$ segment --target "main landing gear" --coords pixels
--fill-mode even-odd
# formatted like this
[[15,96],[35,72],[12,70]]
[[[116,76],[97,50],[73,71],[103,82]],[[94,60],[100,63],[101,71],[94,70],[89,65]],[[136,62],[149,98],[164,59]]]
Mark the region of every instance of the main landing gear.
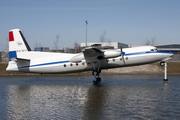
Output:
[[99,76],[100,72],[101,71],[93,70],[92,72],[92,76],[93,75],[95,80],[93,82],[94,85],[96,85],[100,83],[101,79]]
[[100,76],[99,76],[101,72],[100,68],[101,64],[101,63],[100,61],[97,69],[96,70],[95,63],[93,63],[94,70],[92,71],[92,75],[93,75],[95,80],[93,81],[93,85],[95,85],[99,84],[101,80]]

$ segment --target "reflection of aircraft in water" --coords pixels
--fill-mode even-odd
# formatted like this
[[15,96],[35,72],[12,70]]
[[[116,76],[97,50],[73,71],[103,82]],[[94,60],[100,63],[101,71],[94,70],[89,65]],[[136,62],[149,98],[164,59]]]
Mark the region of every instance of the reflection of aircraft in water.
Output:
[[99,75],[101,73],[101,69],[106,69],[122,67],[130,66],[134,66],[146,64],[155,62],[160,61],[162,62],[169,59],[173,56],[173,54],[169,52],[163,52],[157,51],[156,47],[150,46],[137,47],[111,50],[101,50],[97,48],[93,47],[88,47],[82,50],[82,53],[75,54],[61,53],[40,52],[32,51],[27,43],[20,30],[18,29],[14,29],[9,31],[9,62],[8,66],[6,70],[9,71],[17,71],[37,73],[45,74],[48,73],[58,73],[56,74],[63,73],[69,73],[87,71],[92,71],[92,73],[96,81],[93,82],[101,81],[101,77],[100,79]]

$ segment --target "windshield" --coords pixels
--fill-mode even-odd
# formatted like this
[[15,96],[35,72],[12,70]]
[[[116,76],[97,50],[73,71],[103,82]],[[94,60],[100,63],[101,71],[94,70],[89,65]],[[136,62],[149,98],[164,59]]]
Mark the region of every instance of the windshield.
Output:
[[154,52],[159,50],[156,48],[154,49],[150,49],[151,52]]

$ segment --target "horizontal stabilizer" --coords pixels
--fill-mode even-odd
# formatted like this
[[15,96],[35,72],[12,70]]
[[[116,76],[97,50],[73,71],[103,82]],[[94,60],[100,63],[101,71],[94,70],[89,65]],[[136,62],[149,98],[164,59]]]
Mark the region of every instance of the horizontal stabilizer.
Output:
[[27,59],[17,58],[11,58],[12,61],[17,62],[29,62],[31,60]]

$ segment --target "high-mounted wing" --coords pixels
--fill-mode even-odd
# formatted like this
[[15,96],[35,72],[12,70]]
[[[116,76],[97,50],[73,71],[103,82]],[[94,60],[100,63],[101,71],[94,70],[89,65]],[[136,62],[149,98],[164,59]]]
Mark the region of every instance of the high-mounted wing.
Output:
[[97,48],[91,47],[90,47],[83,49],[84,58],[87,60],[90,59],[98,59],[103,57],[104,55],[104,51],[102,51]]
[[121,56],[121,50],[119,49],[115,49],[101,50],[97,48],[91,47],[87,48],[86,47],[83,51],[84,56],[86,60],[91,59],[91,60],[94,59],[98,59],[96,60],[100,59],[104,59],[113,58]]
[[121,53],[119,49],[111,50],[101,50],[97,48],[91,47],[89,47],[84,49],[83,48],[82,53],[79,54],[70,59],[70,62],[77,63],[77,62],[88,61],[92,62],[92,61],[94,62],[99,60],[100,59],[105,59],[118,57],[122,54]]
[[69,61],[75,63],[85,61],[96,61],[101,58],[103,58],[104,54],[104,51],[102,51],[97,48],[91,47],[89,47],[84,49],[81,51],[83,52],[71,58]]

